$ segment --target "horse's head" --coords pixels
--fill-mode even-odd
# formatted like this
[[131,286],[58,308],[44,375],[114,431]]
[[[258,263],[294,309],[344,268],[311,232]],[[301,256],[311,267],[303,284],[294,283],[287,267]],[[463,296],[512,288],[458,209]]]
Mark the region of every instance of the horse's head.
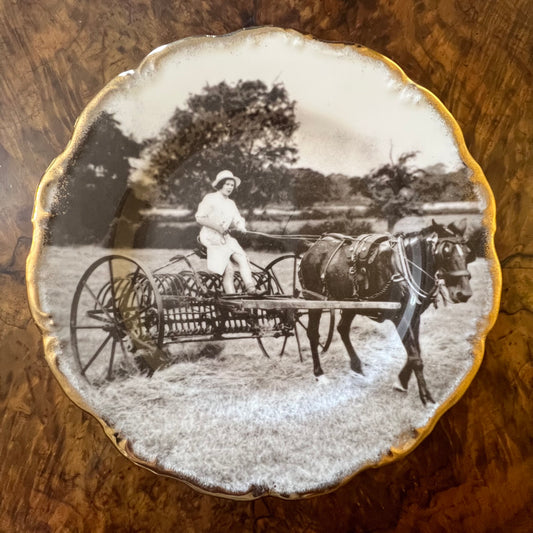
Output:
[[468,270],[468,264],[474,260],[475,256],[468,246],[464,236],[467,224],[466,218],[448,225],[437,224],[433,219],[433,224],[429,227],[430,239],[433,239],[434,258],[438,276],[443,279],[449,294],[450,299],[455,303],[466,302],[472,295],[470,283],[471,274]]

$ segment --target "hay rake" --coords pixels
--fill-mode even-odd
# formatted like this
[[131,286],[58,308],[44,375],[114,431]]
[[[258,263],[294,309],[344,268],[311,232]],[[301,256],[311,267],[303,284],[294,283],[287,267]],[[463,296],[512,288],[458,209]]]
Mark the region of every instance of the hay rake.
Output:
[[[226,295],[223,290],[221,276],[195,269],[189,259],[193,254],[202,255],[200,250],[186,255],[175,256],[164,266],[151,271],[137,259],[121,254],[110,254],[98,259],[85,271],[78,284],[72,301],[70,325],[72,350],[80,372],[90,383],[97,385],[120,376],[127,376],[140,369],[150,374],[166,363],[179,360],[176,349],[189,343],[255,339],[264,355],[268,357],[285,354],[289,339],[295,338],[298,356],[303,360],[302,342],[307,326],[308,309],[321,308],[329,315],[329,320],[324,320],[321,332],[321,346],[323,353],[329,348],[333,335],[335,320],[335,309],[369,307],[368,302],[310,300],[302,298],[297,279],[299,256],[295,254],[284,254],[263,267],[253,264],[253,275],[262,296],[246,296],[240,274],[235,275],[236,295]],[[168,267],[178,263],[186,266],[178,272],[165,272]],[[375,301],[373,307],[395,305]]]

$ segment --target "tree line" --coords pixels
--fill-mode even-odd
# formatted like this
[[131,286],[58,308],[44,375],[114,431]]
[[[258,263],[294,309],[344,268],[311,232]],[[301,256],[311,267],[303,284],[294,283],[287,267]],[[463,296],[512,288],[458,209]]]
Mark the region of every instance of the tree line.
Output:
[[53,203],[47,241],[52,244],[77,244],[98,243],[111,246],[127,245],[133,241],[136,229],[142,221],[141,211],[150,206],[196,207],[204,194],[212,190],[211,183],[218,170],[227,168],[243,178],[242,185],[235,192],[235,200],[241,209],[250,211],[269,205],[281,205],[299,209],[327,203],[348,203],[369,205],[374,215],[386,218],[390,226],[406,215],[418,213],[423,202],[473,199],[474,192],[465,167],[450,173],[441,165],[423,169],[416,167],[416,152],[403,154],[363,176],[327,175],[315,170],[298,166],[298,150],[293,137],[299,126],[296,116],[296,101],[291,99],[283,84],[276,83],[269,87],[261,80],[242,80],[232,85],[225,82],[206,87],[199,93],[190,96],[183,107],[177,108],[158,136],[140,143],[122,131],[119,123],[111,114],[104,112],[91,124],[59,181],[58,194]]

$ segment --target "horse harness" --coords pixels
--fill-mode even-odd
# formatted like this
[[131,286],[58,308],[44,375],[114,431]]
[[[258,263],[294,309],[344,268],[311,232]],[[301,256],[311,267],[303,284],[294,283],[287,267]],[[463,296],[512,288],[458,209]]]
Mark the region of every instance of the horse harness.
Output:
[[[463,254],[462,246],[466,244],[464,238],[455,236],[449,236],[439,238],[435,251],[435,257],[442,261],[446,252],[447,246],[451,244],[453,246],[458,246],[461,254]],[[446,270],[441,268],[440,274],[443,278],[450,277],[461,277],[465,276],[470,278],[472,276],[468,270]],[[469,261],[467,257],[466,261],[468,264]]]
[[[340,251],[344,249],[350,266],[349,271],[353,289],[350,299],[363,300],[376,300],[385,295],[394,284],[404,282],[407,286],[411,296],[412,303],[419,303],[430,300],[436,307],[438,295],[442,296],[444,304],[446,304],[446,295],[443,289],[446,277],[453,277],[470,276],[469,270],[445,270],[441,267],[434,275],[428,274],[424,269],[408,258],[405,248],[404,237],[387,234],[364,234],[354,237],[334,233],[322,235],[321,239],[333,239],[339,242],[324,263],[320,276],[323,294],[327,296],[328,292],[326,280],[327,271],[333,260]],[[395,272],[385,284],[376,292],[368,294],[369,284],[369,269],[377,258],[380,247],[384,243],[388,243],[391,249],[396,248],[399,272]],[[437,261],[443,259],[448,245],[464,245],[464,240],[458,237],[439,237],[435,243],[434,256]],[[429,291],[423,289],[415,279],[412,273],[412,267],[417,269],[423,274],[433,280],[433,285]]]
[[333,260],[341,249],[344,249],[350,266],[349,271],[353,288],[353,292],[350,298],[362,300],[369,300],[376,299],[387,291],[391,285],[393,281],[388,282],[377,294],[363,296],[362,293],[368,290],[369,281],[368,274],[368,269],[373,263],[378,255],[379,247],[381,243],[388,242],[391,248],[396,244],[395,238],[388,234],[363,234],[356,237],[347,236],[342,234],[331,233],[323,235],[321,239],[333,239],[338,240],[338,244],[329,255],[328,259],[324,262],[320,276],[323,292],[327,294],[327,288],[326,277],[328,269]]

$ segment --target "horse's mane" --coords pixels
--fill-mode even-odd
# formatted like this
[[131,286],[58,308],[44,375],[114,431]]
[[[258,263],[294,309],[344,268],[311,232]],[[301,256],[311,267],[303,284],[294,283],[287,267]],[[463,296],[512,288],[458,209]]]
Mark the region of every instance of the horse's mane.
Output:
[[446,225],[440,224],[433,222],[431,225],[421,229],[421,230],[405,233],[399,233],[394,236],[400,236],[408,239],[411,238],[420,237],[424,238],[436,232],[439,237],[452,236],[456,236],[456,233]]

